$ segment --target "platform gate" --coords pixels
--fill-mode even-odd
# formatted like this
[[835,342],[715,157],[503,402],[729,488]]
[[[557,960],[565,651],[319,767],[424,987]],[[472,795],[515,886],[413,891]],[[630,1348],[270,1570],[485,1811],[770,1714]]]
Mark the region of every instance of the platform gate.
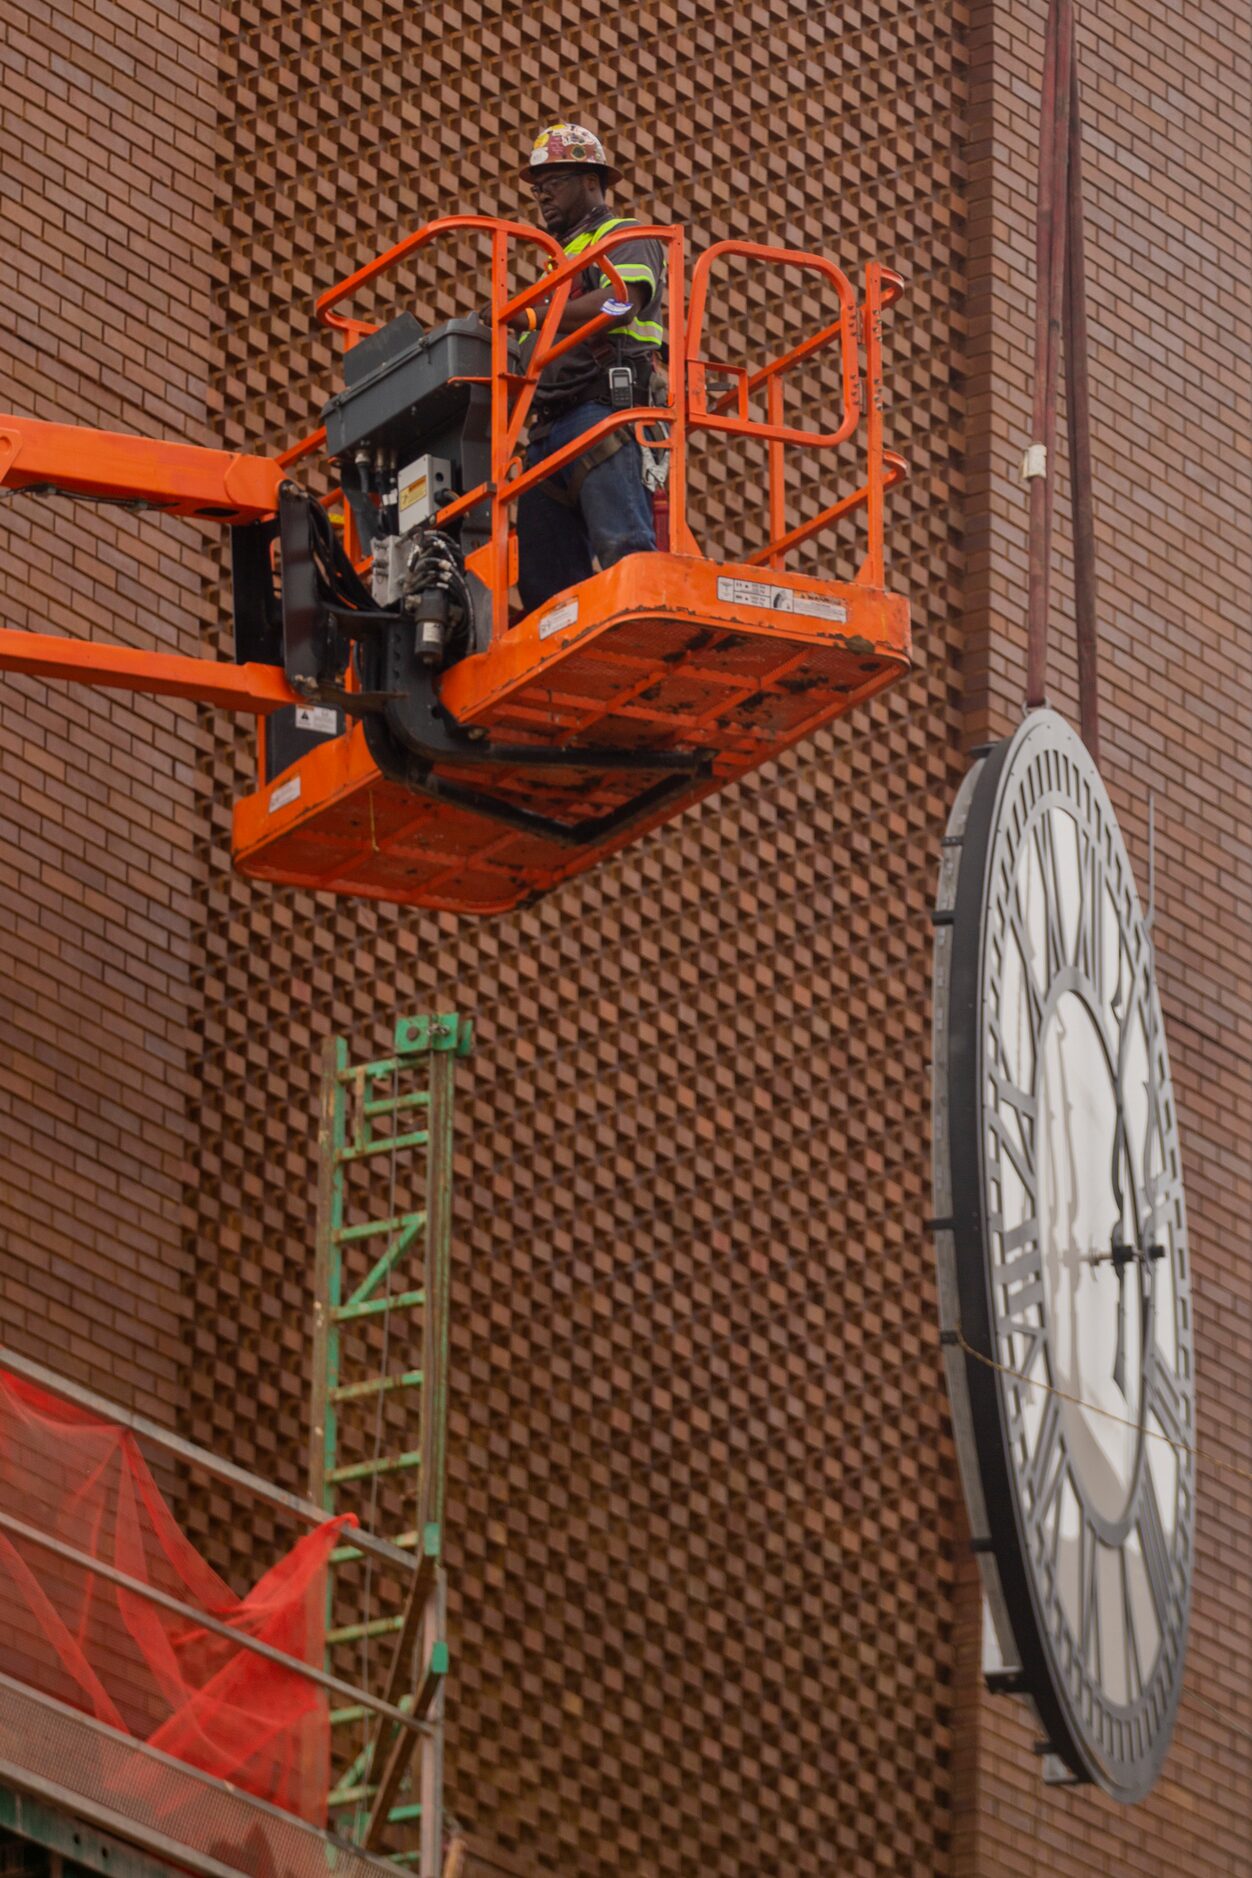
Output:
[[375,1610],[370,1560],[349,1543],[332,1553],[326,1642],[328,1668],[352,1667],[359,1682],[433,1724],[419,1746],[393,1725],[375,1726],[364,1707],[332,1710],[330,1822],[424,1878],[439,1878],[441,1851],[443,1681],[448,1667],[443,1543],[455,1062],[471,1048],[472,1024],[454,1014],[399,1019],[391,1054],[375,1061],[352,1064],[345,1038],[330,1039],[324,1056],[319,1143],[320,1175],[315,1278],[310,1497],[335,1513],[358,1511],[373,1531],[418,1554],[421,1568],[400,1607]]

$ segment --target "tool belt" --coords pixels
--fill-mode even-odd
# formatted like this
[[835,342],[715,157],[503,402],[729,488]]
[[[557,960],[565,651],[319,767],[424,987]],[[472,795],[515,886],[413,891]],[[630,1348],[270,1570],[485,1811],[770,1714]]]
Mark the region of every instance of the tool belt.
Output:
[[569,411],[585,403],[602,403],[612,408],[612,397],[608,372],[610,365],[625,364],[632,372],[636,400],[641,403],[648,403],[648,388],[653,373],[650,359],[620,359],[611,355],[599,371],[583,385],[567,393],[550,398],[544,397],[541,390],[536,390],[530,434],[532,441],[545,435],[554,422]]
[[[568,469],[568,479],[564,489],[551,479],[538,483],[537,488],[557,504],[571,508],[577,507],[581,489],[590,471],[613,457],[629,439],[622,431],[610,433],[572,461]],[[587,403],[599,403],[613,409],[607,366],[583,387],[565,396],[541,404],[536,397],[534,418],[530,431],[530,441],[542,440],[557,420],[569,411]],[[653,370],[651,360],[624,360],[631,368],[634,379],[636,401],[649,402]],[[645,371],[646,375],[642,388],[639,381]]]

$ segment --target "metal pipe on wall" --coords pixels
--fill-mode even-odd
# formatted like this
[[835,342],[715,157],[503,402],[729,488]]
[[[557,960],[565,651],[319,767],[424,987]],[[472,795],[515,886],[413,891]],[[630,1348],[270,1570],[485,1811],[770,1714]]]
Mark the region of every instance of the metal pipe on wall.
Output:
[[1027,706],[1031,710],[1045,704],[1055,472],[1056,406],[1065,279],[1073,57],[1073,0],[1051,0],[1046,28],[1037,195],[1035,369],[1032,445],[1026,466],[1030,485]]
[[1097,595],[1090,434],[1090,396],[1086,314],[1080,99],[1076,52],[1071,57],[1067,202],[1067,254],[1064,308],[1064,339],[1074,567],[1074,586],[1081,738],[1098,766],[1100,749],[1097,655]]

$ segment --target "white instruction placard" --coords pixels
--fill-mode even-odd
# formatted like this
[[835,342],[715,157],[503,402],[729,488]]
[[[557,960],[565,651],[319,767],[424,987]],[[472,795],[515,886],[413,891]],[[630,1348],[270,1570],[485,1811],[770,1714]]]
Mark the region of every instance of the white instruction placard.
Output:
[[560,603],[551,609],[540,618],[538,629],[538,637],[543,640],[577,621],[579,614],[579,600],[575,598]]
[[745,605],[769,611],[792,612],[793,593],[790,589],[736,577],[720,576],[717,582],[718,599],[732,604]]
[[297,774],[275,789],[269,799],[267,812],[271,814],[299,799],[301,794],[302,778]]
[[731,604],[753,607],[778,613],[796,613],[836,623],[845,623],[847,615],[846,606],[841,602],[775,585],[728,576],[719,576],[717,584],[718,599]]
[[335,734],[339,727],[338,713],[332,706],[296,706],[296,726],[300,729],[326,734]]
[[819,596],[800,593],[794,593],[793,598],[793,612],[835,623],[845,623],[847,619],[847,609],[845,603]]

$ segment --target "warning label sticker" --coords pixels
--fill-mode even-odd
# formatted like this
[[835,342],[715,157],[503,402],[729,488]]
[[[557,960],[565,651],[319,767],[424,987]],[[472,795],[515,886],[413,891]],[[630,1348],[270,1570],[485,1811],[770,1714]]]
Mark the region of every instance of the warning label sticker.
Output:
[[575,598],[558,604],[540,618],[538,630],[538,637],[543,640],[577,621],[579,614],[579,601]]
[[296,728],[334,736],[339,730],[338,712],[332,707],[324,706],[296,706]]
[[846,606],[841,602],[795,591],[789,588],[723,575],[717,579],[717,593],[720,600],[738,605],[744,605],[773,612],[799,614],[843,624],[847,616]]
[[796,593],[793,597],[792,611],[798,614],[806,615],[835,623],[845,623],[847,618],[847,608],[843,602],[827,599],[819,596]]
[[268,812],[273,813],[300,798],[302,781],[301,776],[297,775],[281,785],[272,792],[268,805]]

